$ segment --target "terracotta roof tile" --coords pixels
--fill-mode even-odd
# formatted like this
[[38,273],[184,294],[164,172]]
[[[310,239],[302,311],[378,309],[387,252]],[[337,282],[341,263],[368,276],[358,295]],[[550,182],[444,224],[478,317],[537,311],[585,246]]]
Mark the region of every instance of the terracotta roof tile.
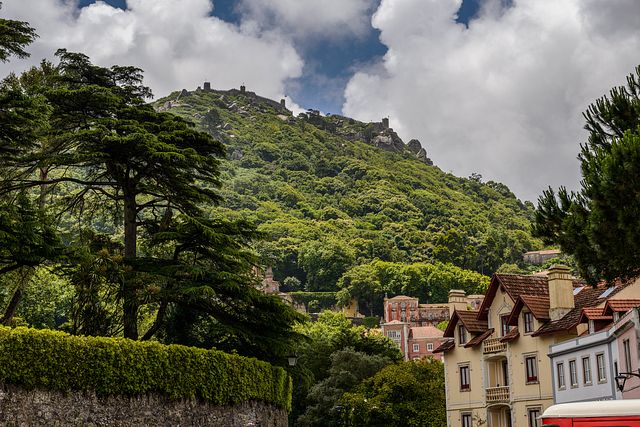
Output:
[[605,316],[611,314],[614,312],[626,312],[631,309],[636,307],[640,307],[640,299],[618,299],[620,300],[613,299],[609,299],[606,303],[602,312]]
[[[488,310],[497,292],[498,288],[502,288],[511,297],[513,301],[516,301],[520,295],[530,295],[540,297],[548,297],[548,277],[545,275],[526,275],[504,274],[494,274],[492,278],[486,295],[480,308],[479,319],[486,319]],[[573,279],[573,287],[583,286],[587,283],[578,279]]]
[[588,308],[583,308],[579,319],[577,323],[585,323],[591,320],[613,320],[612,316],[603,314],[603,307],[590,307]]
[[444,332],[441,330],[433,326],[421,326],[419,327],[414,327],[410,328],[410,334],[414,339],[425,338],[436,338],[443,337]]
[[474,337],[465,344],[464,347],[467,348],[476,346],[480,344],[494,332],[493,328],[487,330],[483,333]]
[[514,327],[503,337],[499,340],[502,342],[509,342],[514,340],[518,338],[519,336],[519,332],[517,327]]
[[486,320],[478,320],[478,311],[474,310],[454,310],[448,325],[444,333],[444,337],[453,337],[456,325],[458,321],[461,321],[467,330],[472,334],[482,333],[487,330],[488,324]]
[[[605,301],[600,297],[604,291],[609,288],[605,285],[600,285],[595,287],[590,286],[586,286],[574,297],[575,307],[559,320],[550,322],[542,326],[532,335],[537,336],[568,330],[576,326],[579,322],[582,313],[582,309],[597,306]],[[627,282],[617,285],[608,296],[609,298],[613,296],[633,282],[628,280]]]
[[432,353],[443,353],[452,349],[455,347],[455,343],[453,340],[449,340],[444,342],[439,346],[435,349],[434,349]]

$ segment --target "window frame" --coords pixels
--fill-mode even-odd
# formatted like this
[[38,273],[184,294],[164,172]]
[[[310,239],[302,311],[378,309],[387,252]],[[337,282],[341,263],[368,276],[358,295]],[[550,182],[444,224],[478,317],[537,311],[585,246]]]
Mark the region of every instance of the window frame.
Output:
[[560,362],[556,363],[556,372],[558,381],[557,382],[559,391],[560,390],[565,390],[566,388],[566,381],[564,367],[564,362]]
[[433,351],[434,348],[433,343],[427,343],[426,347],[427,349],[427,351]]
[[500,319],[501,337],[505,337],[510,331],[510,326],[508,323],[509,314],[504,314],[506,315],[500,315]]
[[[420,347],[419,343],[413,343],[413,352],[416,353],[414,352],[418,352],[420,351]],[[417,350],[416,348],[417,346]]]
[[[579,382],[577,371],[577,367],[576,360],[572,358],[569,362],[570,384],[571,388],[575,388],[579,386]],[[575,383],[574,381],[575,378]]]
[[464,345],[467,343],[466,330],[465,326],[462,323],[458,325],[458,344],[460,345]]
[[585,356],[583,357],[582,357],[583,383],[585,385],[592,385],[593,382],[591,365],[590,360],[590,356]]
[[598,383],[603,383],[607,382],[606,368],[605,357],[604,353],[597,353],[596,356],[597,373]]
[[463,364],[459,366],[459,370],[460,392],[466,392],[471,390],[470,381],[470,364]]
[[[542,412],[541,407],[528,407],[527,409],[528,421],[528,427],[542,427],[540,423],[541,420],[536,419],[540,417]],[[534,415],[532,417],[532,414],[536,414]]]
[[529,354],[524,356],[525,372],[526,384],[535,384],[539,382],[538,367],[538,358],[536,354]]
[[625,358],[625,368],[626,372],[632,372],[631,359],[630,344],[630,340],[628,339],[624,339],[623,342],[623,350]]
[[525,312],[523,313],[524,333],[526,334],[533,333],[534,329],[534,317],[532,313],[530,312]]
[[462,413],[461,416],[461,423],[462,427],[473,427],[473,424],[472,413]]

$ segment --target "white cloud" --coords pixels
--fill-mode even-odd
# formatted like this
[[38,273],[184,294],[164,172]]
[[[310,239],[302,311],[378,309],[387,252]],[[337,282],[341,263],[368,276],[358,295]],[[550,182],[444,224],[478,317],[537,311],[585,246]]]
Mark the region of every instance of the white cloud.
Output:
[[373,25],[381,31],[381,40],[389,50],[380,66],[357,72],[346,87],[344,113],[365,120],[376,120],[387,115],[391,115],[391,124],[406,139],[418,137],[437,165],[458,175],[480,172],[485,178],[505,182],[520,197],[534,201],[547,185],[578,188],[579,165],[576,159],[580,143],[586,140],[581,114],[592,101],[608,92],[612,86],[625,84],[625,78],[640,61],[640,2],[633,0],[517,0],[506,10],[496,6],[500,0],[487,0],[480,16],[467,27],[455,23],[455,16],[462,0],[383,0],[372,20]]
[[254,28],[273,29],[291,35],[299,41],[306,41],[334,39],[349,36],[363,37],[371,29],[370,17],[377,0],[242,0],[237,7],[243,16],[244,24]]
[[290,41],[275,33],[259,33],[227,23],[209,15],[213,4],[208,0],[127,0],[128,10],[121,10],[100,2],[78,10],[76,1],[56,0],[5,0],[1,12],[3,17],[28,21],[41,37],[27,49],[33,55],[27,60],[12,59],[8,64],[0,64],[0,75],[4,76],[11,71],[21,71],[45,58],[52,59],[56,49],[61,48],[86,53],[99,65],[135,65],[145,70],[145,83],[151,86],[156,96],[163,96],[171,91],[183,88],[193,89],[207,79],[215,88],[226,89],[246,83],[248,89],[270,98],[279,99],[285,91],[285,81],[300,76],[304,63]]

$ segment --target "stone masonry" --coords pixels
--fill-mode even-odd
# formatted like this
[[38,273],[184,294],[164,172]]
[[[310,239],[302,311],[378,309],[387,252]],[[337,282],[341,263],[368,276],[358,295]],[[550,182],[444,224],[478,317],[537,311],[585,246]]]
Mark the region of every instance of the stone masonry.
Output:
[[14,385],[0,384],[0,425],[20,427],[42,426],[59,427],[76,426],[99,427],[124,426],[181,426],[270,427],[287,427],[287,411],[261,402],[246,402],[238,405],[221,407],[194,399],[173,400],[163,396],[153,394],[135,397],[119,396],[102,397],[90,392],[70,392],[66,393],[42,390],[28,390]]

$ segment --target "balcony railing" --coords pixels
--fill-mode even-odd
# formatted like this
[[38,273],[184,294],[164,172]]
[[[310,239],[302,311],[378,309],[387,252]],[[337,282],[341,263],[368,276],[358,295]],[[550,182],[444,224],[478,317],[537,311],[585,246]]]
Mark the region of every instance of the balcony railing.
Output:
[[490,387],[486,389],[486,400],[487,404],[491,403],[495,403],[508,402],[510,398],[509,390],[509,386],[502,386],[500,387]]
[[489,338],[484,341],[483,346],[483,350],[485,354],[488,353],[492,353],[501,352],[506,350],[506,343],[500,342],[500,338]]

